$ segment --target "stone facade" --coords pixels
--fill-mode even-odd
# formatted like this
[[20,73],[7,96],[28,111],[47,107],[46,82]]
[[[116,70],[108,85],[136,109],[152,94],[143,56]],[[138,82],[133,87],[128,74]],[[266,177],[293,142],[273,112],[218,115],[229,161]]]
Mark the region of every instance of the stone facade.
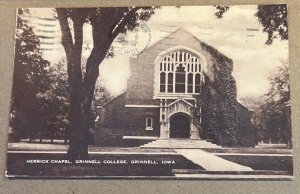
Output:
[[[197,93],[196,87],[198,78],[200,84],[205,80],[202,75],[203,71],[207,77],[213,79],[211,68],[213,61],[212,55],[198,39],[188,32],[182,29],[178,30],[146,49],[135,58],[130,58],[130,67],[131,75],[128,80],[126,92],[105,105],[99,109],[100,120],[96,125],[96,130],[95,143],[103,145],[103,141],[111,145],[115,142],[123,141],[127,139],[148,140],[157,138],[164,139],[181,136],[185,138],[196,139],[200,139],[200,135],[198,129],[193,123],[193,109],[195,108],[196,102],[193,95]],[[243,118],[239,118],[241,128],[249,124],[250,115],[248,114],[245,122]],[[180,73],[178,67],[186,69],[183,77],[185,85],[183,86],[179,78]],[[163,78],[169,80],[164,82],[161,74],[163,68],[168,69],[167,73],[169,77]],[[184,135],[180,127],[187,128],[189,135]],[[197,77],[197,73],[201,74],[201,78]],[[180,90],[180,84],[182,85],[181,92],[176,92]],[[172,92],[164,91],[166,90],[172,90]],[[192,84],[188,84],[190,79]],[[188,75],[188,69],[191,75]],[[176,61],[171,63],[170,60]],[[176,72],[173,68],[177,68]]]

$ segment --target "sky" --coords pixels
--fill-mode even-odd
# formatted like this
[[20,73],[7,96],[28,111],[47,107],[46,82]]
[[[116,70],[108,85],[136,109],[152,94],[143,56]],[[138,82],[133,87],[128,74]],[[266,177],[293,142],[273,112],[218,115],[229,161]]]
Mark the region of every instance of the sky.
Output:
[[[265,45],[267,38],[267,34],[262,32],[262,28],[255,14],[257,10],[257,6],[253,5],[244,5],[242,6],[231,6],[229,10],[222,19],[217,19],[214,14],[217,10],[212,6],[183,6],[178,8],[174,7],[162,7],[155,10],[155,13],[146,24],[149,32],[143,40],[147,40],[150,46],[179,28],[184,28],[200,40],[212,46],[233,60],[234,68],[233,72],[237,85],[238,98],[251,97],[259,97],[266,93],[270,87],[268,79],[269,75],[275,72],[282,62],[288,60],[288,41],[274,40],[273,45]],[[60,42],[60,29],[57,20],[45,20],[42,18],[51,18],[54,10],[45,8],[35,8],[30,10],[32,15],[30,20],[35,28],[36,34],[45,35],[43,29],[47,28],[46,35],[50,33],[55,38],[41,40],[42,42],[51,43],[42,45],[44,57],[54,64],[66,56]],[[131,54],[118,53],[113,58],[107,59],[100,64],[100,78],[101,82],[113,96],[120,94],[126,90],[127,80],[130,75],[129,58],[135,56]],[[88,48],[92,48],[91,28],[87,23],[84,28],[84,46]],[[88,57],[90,49],[84,50],[84,58]],[[129,39],[135,34],[129,33]],[[43,24],[50,24],[46,28]]]

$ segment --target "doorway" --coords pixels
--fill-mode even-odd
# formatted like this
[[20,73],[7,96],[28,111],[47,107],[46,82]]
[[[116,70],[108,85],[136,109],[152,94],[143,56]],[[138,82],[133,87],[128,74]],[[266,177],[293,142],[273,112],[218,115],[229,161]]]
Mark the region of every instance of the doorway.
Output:
[[190,120],[187,115],[179,113],[177,113],[172,116],[171,115],[170,122],[170,138],[190,138]]

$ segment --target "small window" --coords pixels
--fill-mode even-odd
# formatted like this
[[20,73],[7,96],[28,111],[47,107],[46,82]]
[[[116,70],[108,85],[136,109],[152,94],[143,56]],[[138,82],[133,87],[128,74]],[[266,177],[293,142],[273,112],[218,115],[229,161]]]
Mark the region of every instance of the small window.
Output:
[[153,130],[153,119],[151,117],[147,117],[149,118],[146,118],[146,130]]

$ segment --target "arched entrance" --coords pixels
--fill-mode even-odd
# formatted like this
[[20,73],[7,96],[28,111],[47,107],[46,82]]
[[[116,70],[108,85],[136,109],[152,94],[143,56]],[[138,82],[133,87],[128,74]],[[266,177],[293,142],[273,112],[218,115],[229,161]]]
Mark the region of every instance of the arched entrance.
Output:
[[170,138],[190,138],[190,129],[191,131],[190,124],[190,120],[188,116],[184,114],[180,113],[176,113],[170,117]]

